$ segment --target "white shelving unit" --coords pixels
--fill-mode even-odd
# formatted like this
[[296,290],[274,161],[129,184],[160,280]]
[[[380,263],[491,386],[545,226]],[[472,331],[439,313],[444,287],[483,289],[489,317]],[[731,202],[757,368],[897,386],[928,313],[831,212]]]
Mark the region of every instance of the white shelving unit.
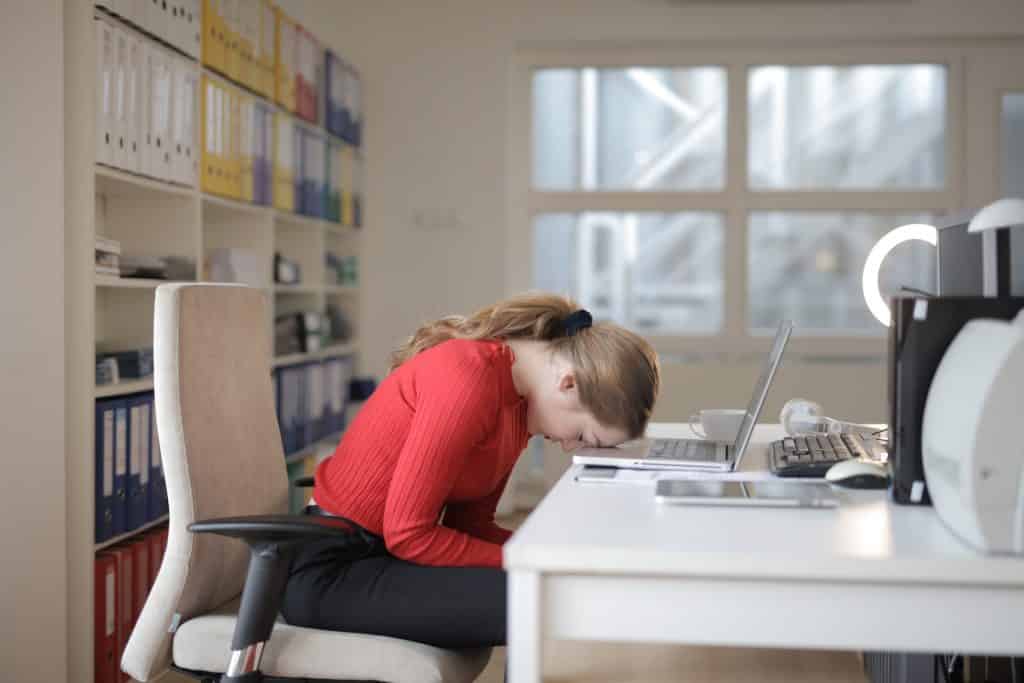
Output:
[[[265,266],[254,285],[265,291],[269,303],[266,333],[272,337],[274,316],[299,311],[324,311],[330,303],[341,308],[358,334],[361,322],[358,286],[339,286],[329,280],[324,260],[329,251],[339,256],[360,255],[359,229],[205,193],[200,189],[140,175],[96,163],[95,120],[96,38],[92,19],[101,12],[85,3],[65,3],[65,162],[66,264],[65,271],[67,367],[66,420],[68,442],[81,444],[77,457],[68,460],[68,510],[69,678],[87,683],[93,680],[93,573],[95,553],[168,521],[166,516],[136,530],[100,544],[94,542],[94,412],[95,400],[153,390],[153,378],[95,386],[95,354],[98,350],[152,346],[154,289],[166,281],[122,278],[95,274],[93,264],[95,236],[118,239],[125,255],[185,257],[196,263],[196,280],[203,280],[210,250],[227,247],[251,250]],[[273,358],[271,368],[339,355],[359,355],[357,341],[312,352]],[[303,279],[299,285],[275,285],[272,260],[276,251],[301,265]],[[334,434],[287,458],[289,464],[324,453],[335,445],[341,434]]]

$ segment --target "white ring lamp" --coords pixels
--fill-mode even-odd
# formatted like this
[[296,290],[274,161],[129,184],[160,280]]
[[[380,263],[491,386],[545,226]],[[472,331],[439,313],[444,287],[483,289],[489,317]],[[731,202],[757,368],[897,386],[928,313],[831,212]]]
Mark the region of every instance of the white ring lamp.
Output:
[[871,249],[865,262],[862,275],[862,286],[864,299],[869,309],[876,319],[887,327],[891,324],[891,310],[881,295],[878,281],[881,265],[890,251],[902,243],[915,240],[927,242],[933,246],[937,245],[937,229],[933,226],[925,224],[907,224],[894,229],[882,237]]

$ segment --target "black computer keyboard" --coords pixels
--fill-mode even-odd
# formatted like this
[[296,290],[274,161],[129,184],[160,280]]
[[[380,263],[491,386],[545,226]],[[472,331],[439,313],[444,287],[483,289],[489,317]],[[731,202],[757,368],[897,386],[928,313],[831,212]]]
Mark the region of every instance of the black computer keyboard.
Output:
[[869,453],[860,435],[853,433],[813,435],[787,437],[771,443],[769,462],[771,472],[781,477],[824,477],[825,473],[837,462],[852,458],[870,458]]

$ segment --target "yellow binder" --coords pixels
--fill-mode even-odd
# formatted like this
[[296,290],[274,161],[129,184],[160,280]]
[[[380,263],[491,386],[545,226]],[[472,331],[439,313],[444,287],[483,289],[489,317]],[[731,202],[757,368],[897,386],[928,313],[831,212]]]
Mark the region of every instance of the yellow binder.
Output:
[[236,199],[242,199],[242,170],[240,128],[240,108],[242,95],[240,90],[229,85],[227,120],[227,138],[229,146],[228,164],[229,196]]
[[217,170],[219,163],[216,152],[217,117],[216,112],[217,103],[215,91],[217,85],[204,73],[201,78],[201,109],[200,116],[201,156],[200,186],[203,192],[219,193],[217,185]]
[[254,193],[254,146],[253,142],[255,130],[255,107],[253,98],[240,93],[239,98],[239,120],[235,128],[238,132],[239,142],[240,177],[240,198],[245,201],[252,202]]
[[273,132],[273,205],[280,210],[289,211],[294,211],[295,203],[294,177],[293,122],[290,116],[277,111],[274,115]]
[[259,76],[256,90],[269,100],[273,100],[275,96],[275,29],[276,21],[274,4],[269,0],[261,0],[260,7],[260,37],[258,63]]
[[296,89],[295,66],[296,44],[296,24],[278,8],[275,8],[275,100],[289,112],[296,112]]
[[219,72],[225,72],[225,52],[223,22],[220,14],[221,2],[217,0],[203,0],[202,13],[202,28],[201,51],[203,64]]
[[220,16],[222,24],[224,37],[224,56],[223,73],[234,81],[239,81],[239,69],[238,46],[239,41],[238,26],[239,0],[220,0]]

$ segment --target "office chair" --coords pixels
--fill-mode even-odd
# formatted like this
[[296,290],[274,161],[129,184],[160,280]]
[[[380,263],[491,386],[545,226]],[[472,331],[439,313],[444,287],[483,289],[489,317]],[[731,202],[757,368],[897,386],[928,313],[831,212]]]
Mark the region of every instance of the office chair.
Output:
[[203,681],[259,683],[266,681],[372,681],[408,683],[473,681],[488,663],[490,648],[453,651],[389,637],[303,628],[286,624],[278,616],[290,559],[299,543],[331,537],[348,538],[348,527],[340,520],[322,517],[287,515],[288,480],[272,390],[265,293],[239,285],[169,284],[156,289],[154,322],[155,411],[169,502],[169,537],[163,563],[121,660],[123,670],[139,681],[148,681],[169,667]]

